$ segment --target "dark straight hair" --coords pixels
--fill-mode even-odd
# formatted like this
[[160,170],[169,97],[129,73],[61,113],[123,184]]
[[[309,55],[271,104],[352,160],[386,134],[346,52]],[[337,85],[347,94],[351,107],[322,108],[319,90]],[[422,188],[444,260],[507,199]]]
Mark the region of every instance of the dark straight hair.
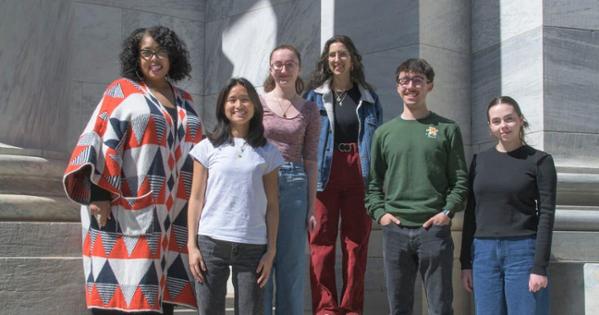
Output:
[[240,85],[246,88],[249,97],[254,107],[254,114],[249,123],[250,124],[248,133],[245,139],[249,145],[255,148],[264,146],[267,142],[264,136],[264,130],[262,122],[263,116],[263,108],[259,97],[253,85],[246,78],[231,78],[226,85],[219,93],[216,105],[216,117],[217,123],[215,129],[207,136],[210,142],[216,147],[226,143],[232,143],[233,141],[230,122],[225,114],[225,106],[230,90],[235,86]]
[[399,76],[400,72],[410,72],[417,73],[425,75],[426,78],[429,84],[434,81],[435,73],[432,67],[425,59],[419,58],[410,58],[401,63],[396,69],[395,73],[395,77],[396,83],[399,83]]
[[[269,57],[269,68],[272,67],[271,63],[274,52],[285,49],[290,51],[294,53],[298,60],[298,66],[301,67],[301,57],[299,52],[295,46],[287,44],[283,44],[274,48],[271,52]],[[274,89],[276,84],[272,76],[269,71],[268,75],[263,84],[264,91],[269,92]],[[304,83],[300,76],[298,76],[295,82],[296,93],[301,94],[304,88]]]
[[309,84],[310,89],[316,88],[322,85],[326,81],[331,78],[333,74],[329,68],[328,58],[330,47],[333,43],[342,43],[348,50],[351,56],[352,69],[350,71],[350,77],[352,81],[372,91],[373,87],[366,82],[362,62],[362,58],[350,37],[343,35],[335,35],[326,42],[315,70]]
[[516,100],[509,96],[500,96],[492,99],[489,103],[487,109],[487,120],[489,125],[490,123],[489,110],[494,106],[501,104],[507,104],[513,107],[515,112],[519,117],[523,119],[523,123],[519,131],[519,138],[523,145],[527,145],[525,138],[525,129],[529,127],[529,123],[528,122],[522,113],[520,106]]

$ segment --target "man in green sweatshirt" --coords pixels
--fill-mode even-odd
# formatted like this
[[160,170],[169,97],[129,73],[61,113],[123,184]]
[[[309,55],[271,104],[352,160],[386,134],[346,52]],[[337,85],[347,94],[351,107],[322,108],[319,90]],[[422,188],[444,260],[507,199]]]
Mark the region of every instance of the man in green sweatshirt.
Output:
[[423,280],[427,298],[429,314],[452,314],[452,280],[453,242],[451,236],[450,223],[454,213],[463,210],[467,197],[467,168],[464,156],[461,132],[457,124],[430,111],[427,106],[426,96],[433,89],[434,71],[425,59],[408,59],[396,69],[397,92],[405,103],[401,115],[380,126],[375,133],[372,145],[370,179],[366,199],[366,205],[371,217],[383,226],[383,241],[384,263],[390,314],[412,314],[415,280],[418,272]]

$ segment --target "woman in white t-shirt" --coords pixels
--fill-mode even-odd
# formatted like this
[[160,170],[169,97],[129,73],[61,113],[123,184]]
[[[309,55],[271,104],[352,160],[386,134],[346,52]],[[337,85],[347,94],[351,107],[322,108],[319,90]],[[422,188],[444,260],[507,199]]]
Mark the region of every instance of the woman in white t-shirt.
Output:
[[195,159],[191,195],[188,210],[188,245],[190,269],[196,281],[195,291],[198,304],[199,314],[225,314],[226,283],[231,269],[235,295],[236,314],[262,314],[262,289],[268,280],[276,250],[276,239],[279,213],[277,180],[278,168],[284,161],[278,150],[264,138],[262,121],[263,111],[259,97],[250,82],[243,78],[232,78],[220,92],[216,106],[217,125],[214,131],[191,150],[190,155]]

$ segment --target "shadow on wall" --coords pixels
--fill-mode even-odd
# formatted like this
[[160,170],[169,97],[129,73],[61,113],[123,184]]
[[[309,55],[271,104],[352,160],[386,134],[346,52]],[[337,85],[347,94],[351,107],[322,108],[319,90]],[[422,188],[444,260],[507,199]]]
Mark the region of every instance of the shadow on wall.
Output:
[[320,2],[305,0],[293,1],[271,0],[257,0],[253,1],[208,1],[206,10],[208,19],[206,26],[206,34],[204,68],[205,77],[203,89],[205,94],[201,113],[205,128],[209,132],[215,125],[215,107],[217,95],[219,91],[229,78],[242,76],[248,79],[257,87],[261,87],[268,73],[269,61],[269,55],[272,49],[278,45],[285,43],[296,45],[302,56],[302,78],[307,79],[314,67],[319,54],[320,18]]

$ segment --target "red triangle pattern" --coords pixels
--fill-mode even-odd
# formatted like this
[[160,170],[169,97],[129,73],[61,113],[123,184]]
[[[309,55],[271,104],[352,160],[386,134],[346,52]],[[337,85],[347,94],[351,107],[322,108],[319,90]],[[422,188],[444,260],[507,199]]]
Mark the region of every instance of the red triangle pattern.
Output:
[[[160,259],[160,251],[153,252],[150,247],[146,236],[140,236],[130,256],[124,241],[123,236],[115,234],[111,235],[100,233],[99,232],[94,243],[92,245],[91,236],[88,232],[83,244],[83,256],[89,256],[100,257],[112,259]],[[103,244],[103,237],[116,237],[116,241],[111,251],[107,254]]]

